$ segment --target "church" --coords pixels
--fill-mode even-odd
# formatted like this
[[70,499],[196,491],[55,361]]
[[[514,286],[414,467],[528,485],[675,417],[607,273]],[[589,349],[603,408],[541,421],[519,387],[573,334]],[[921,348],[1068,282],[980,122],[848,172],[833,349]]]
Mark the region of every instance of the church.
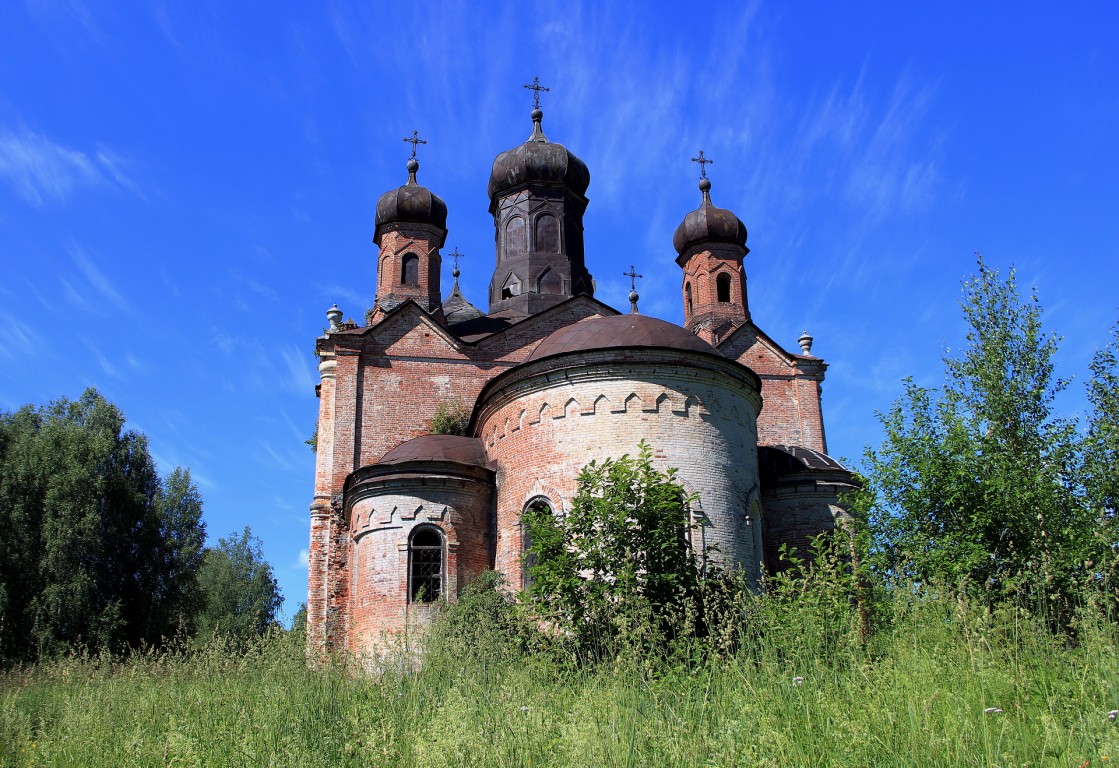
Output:
[[[513,589],[526,583],[521,513],[535,505],[562,516],[576,492],[576,476],[587,462],[635,453],[642,439],[652,447],[658,469],[678,468],[678,478],[692,494],[688,539],[699,555],[757,578],[777,568],[780,545],[800,546],[846,517],[839,498],[855,481],[827,452],[820,393],[827,365],[812,353],[812,339],[804,333],[793,351],[761,330],[749,311],[745,268],[747,228],[733,212],[714,206],[701,151],[698,208],[683,215],[672,239],[680,271],[683,326],[638,314],[636,290],[626,312],[597,301],[583,241],[590,171],[570,150],[545,138],[537,81],[531,133],[527,141],[497,155],[487,184],[497,249],[485,312],[459,291],[457,264],[446,296],[441,285],[448,205],[419,182],[415,132],[406,183],[381,195],[375,213],[376,293],[364,325],[344,320],[337,305],[327,312],[329,327],[316,343],[320,374],[315,481],[311,507],[307,625],[309,653],[343,651],[359,657],[379,654],[393,638],[429,622],[440,598],[453,599],[478,573],[495,568]],[[463,434],[432,434],[434,415],[457,407],[470,417]]]

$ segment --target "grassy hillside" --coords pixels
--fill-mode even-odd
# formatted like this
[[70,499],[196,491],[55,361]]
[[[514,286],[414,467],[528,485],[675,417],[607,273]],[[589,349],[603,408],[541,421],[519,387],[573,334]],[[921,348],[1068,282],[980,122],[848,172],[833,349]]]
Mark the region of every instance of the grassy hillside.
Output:
[[732,766],[846,765],[853,766],[1104,766],[1119,762],[1119,725],[1107,713],[1119,707],[1119,638],[1112,623],[1082,620],[1076,644],[1056,639],[1019,611],[993,613],[953,601],[896,601],[894,616],[868,646],[820,633],[811,614],[789,615],[779,642],[748,643],[736,657],[703,663],[623,664],[580,671],[544,657],[478,653],[429,653],[421,669],[366,676],[306,669],[298,636],[270,636],[246,651],[232,654],[219,643],[194,653],[137,655],[126,661],[69,658],[0,676],[0,765],[249,766]]

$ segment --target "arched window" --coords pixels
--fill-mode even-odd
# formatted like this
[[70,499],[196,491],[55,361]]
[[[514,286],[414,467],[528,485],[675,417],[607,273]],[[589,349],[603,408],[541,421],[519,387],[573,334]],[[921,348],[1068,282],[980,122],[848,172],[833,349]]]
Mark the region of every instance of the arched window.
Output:
[[719,274],[716,279],[717,299],[719,303],[730,303],[731,299],[731,279],[730,275],[724,272]]
[[527,591],[532,587],[531,568],[537,564],[537,555],[532,551],[532,544],[531,531],[525,523],[525,517],[529,515],[545,515],[550,516],[554,513],[552,507],[548,500],[542,497],[537,497],[528,503],[522,513],[521,535],[522,539],[522,553],[521,557],[522,571],[522,589]]
[[692,288],[690,282],[685,284],[685,294],[686,310],[689,315],[693,313],[693,309]]
[[510,256],[520,255],[526,252],[526,236],[524,219],[517,215],[509,220],[506,226],[506,244],[505,253]]
[[432,526],[422,526],[414,529],[409,542],[409,583],[408,588],[409,602],[418,603],[428,603],[436,601],[441,596],[443,581],[443,537],[440,530]]
[[534,251],[548,253],[559,253],[559,230],[558,221],[554,215],[544,213],[540,215],[535,221],[535,236]]
[[418,276],[419,274],[419,261],[418,256],[412,253],[409,253],[404,256],[402,263],[401,276],[401,285],[417,286],[419,282]]

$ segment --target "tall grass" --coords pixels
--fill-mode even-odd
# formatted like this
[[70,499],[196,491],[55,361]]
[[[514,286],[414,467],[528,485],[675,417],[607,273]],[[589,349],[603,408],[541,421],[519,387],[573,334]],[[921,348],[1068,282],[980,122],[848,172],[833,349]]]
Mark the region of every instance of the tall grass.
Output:
[[731,657],[700,656],[653,665],[624,662],[578,667],[540,653],[524,653],[481,626],[461,644],[433,642],[419,666],[370,676],[340,668],[307,669],[299,636],[278,633],[237,651],[217,641],[201,650],[138,653],[126,660],[74,657],[4,673],[0,680],[0,764],[7,766],[411,766],[1102,766],[1119,763],[1119,725],[1106,715],[1119,707],[1119,638],[1115,625],[1087,607],[1076,629],[1076,643],[1054,636],[1025,610],[979,607],[955,596],[919,595],[901,590],[885,598],[883,628],[865,645],[853,633],[832,631],[820,624],[834,621],[805,600],[780,607],[759,603],[753,615],[771,631],[750,636]]

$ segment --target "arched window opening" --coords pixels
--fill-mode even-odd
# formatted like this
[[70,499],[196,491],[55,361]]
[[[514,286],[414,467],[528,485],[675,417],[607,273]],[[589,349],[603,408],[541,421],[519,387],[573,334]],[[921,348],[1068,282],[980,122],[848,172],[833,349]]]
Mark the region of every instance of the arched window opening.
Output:
[[719,274],[716,279],[717,299],[719,303],[730,303],[731,299],[731,279],[730,275],[724,272]]
[[686,311],[690,315],[693,311],[692,289],[690,282],[685,284],[685,293]]
[[550,214],[542,214],[536,219],[534,251],[548,253],[559,253],[559,227],[557,218]]
[[517,216],[510,219],[506,225],[506,244],[505,253],[511,256],[522,254],[526,252],[526,239],[525,222],[523,218]]
[[530,527],[525,522],[525,517],[535,517],[550,516],[554,513],[552,507],[547,499],[538,497],[528,503],[522,513],[521,533],[522,537],[522,553],[521,557],[522,571],[522,590],[528,591],[532,585],[531,570],[537,563],[537,555],[532,549],[533,544]]
[[409,253],[403,257],[401,272],[401,285],[419,286],[419,259],[417,255]]
[[416,529],[411,536],[409,544],[409,601],[415,603],[429,603],[438,600],[442,592],[443,576],[443,535],[436,527],[424,526]]

